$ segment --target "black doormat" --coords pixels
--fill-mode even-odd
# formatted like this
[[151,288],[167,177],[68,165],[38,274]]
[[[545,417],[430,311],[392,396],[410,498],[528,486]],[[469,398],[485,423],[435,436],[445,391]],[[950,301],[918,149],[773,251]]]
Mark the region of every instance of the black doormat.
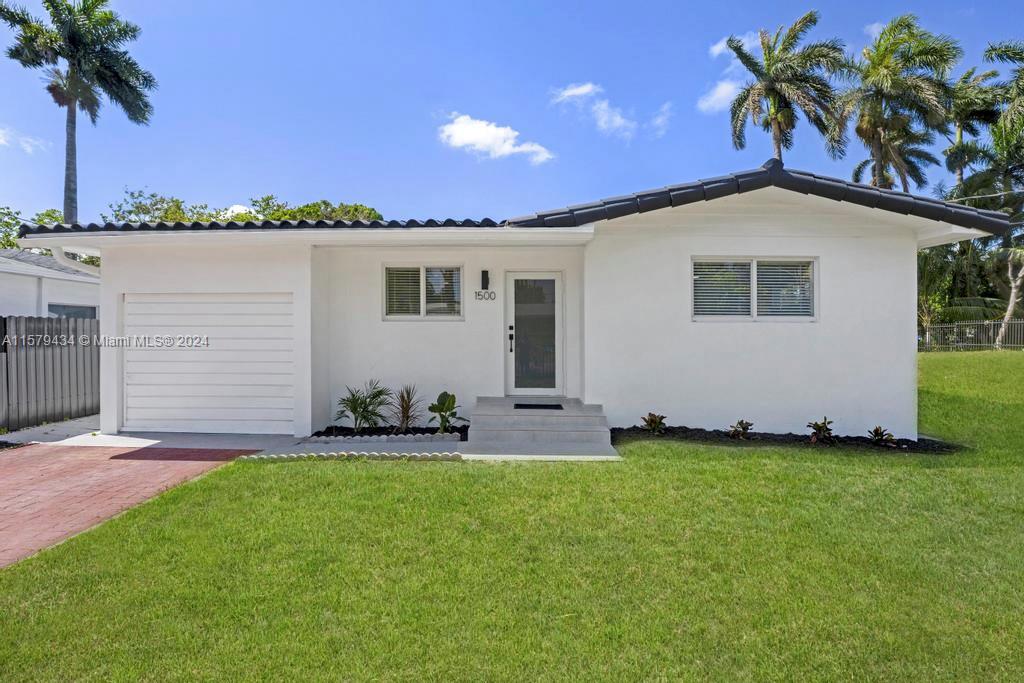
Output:
[[564,409],[562,405],[558,403],[514,403],[514,409],[519,410],[531,410],[535,409],[544,410],[562,410]]

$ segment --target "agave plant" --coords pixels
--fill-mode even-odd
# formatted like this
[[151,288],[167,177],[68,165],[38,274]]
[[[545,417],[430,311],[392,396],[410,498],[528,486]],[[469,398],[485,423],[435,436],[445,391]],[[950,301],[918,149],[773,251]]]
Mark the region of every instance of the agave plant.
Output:
[[653,434],[658,435],[663,434],[666,428],[665,421],[665,416],[651,412],[642,418],[642,425],[645,430]]

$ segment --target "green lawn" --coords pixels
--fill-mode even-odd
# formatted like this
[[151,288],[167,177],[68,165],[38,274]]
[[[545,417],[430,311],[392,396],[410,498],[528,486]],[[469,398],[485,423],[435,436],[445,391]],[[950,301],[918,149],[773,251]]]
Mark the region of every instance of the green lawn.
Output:
[[653,441],[629,443],[618,464],[489,464],[370,462],[234,463],[21,564],[0,571],[0,680],[245,678],[343,679],[756,679],[1021,680],[1024,669],[1024,353],[921,356],[921,429],[972,446],[956,455],[885,456],[876,451],[709,447]]

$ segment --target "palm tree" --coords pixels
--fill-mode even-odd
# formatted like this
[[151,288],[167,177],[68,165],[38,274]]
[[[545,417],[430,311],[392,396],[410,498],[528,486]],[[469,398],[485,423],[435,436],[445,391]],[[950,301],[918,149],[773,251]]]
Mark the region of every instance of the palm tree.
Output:
[[1004,283],[1000,278],[996,280],[1007,295],[1007,304],[994,345],[997,350],[1001,349],[1011,320],[1021,299],[1022,292],[1024,292],[1024,248],[1019,247],[1001,248],[997,253],[993,261],[994,270],[1002,266],[1006,268]]
[[975,67],[966,71],[951,85],[950,92],[949,123],[954,127],[953,136],[950,140],[950,146],[945,151],[947,169],[954,173],[957,186],[963,183],[965,166],[978,158],[978,145],[973,141],[965,141],[964,133],[975,138],[981,135],[981,128],[995,123],[999,117],[999,88],[990,83],[998,74],[995,69],[977,74]]
[[759,33],[762,54],[760,61],[747,50],[738,38],[731,36],[726,43],[739,61],[753,76],[736,97],[731,106],[732,139],[735,149],[743,149],[746,143],[745,134],[747,119],[771,133],[775,158],[782,160],[782,150],[791,148],[799,111],[825,139],[828,151],[834,157],[843,156],[845,141],[836,126],[836,95],[829,79],[844,62],[843,43],[836,38],[797,47],[807,32],[818,23],[818,12],[810,11],[785,30],[782,26],[772,35],[763,29]]
[[[990,129],[991,144],[979,146],[978,158],[985,162],[985,167],[965,178],[961,195],[966,198],[965,203],[974,207],[1002,211],[1008,215],[1012,224],[1024,220],[1024,120],[1015,125],[1009,125],[1001,120]],[[1002,247],[1013,247],[1013,236],[1011,232],[1002,239]]]
[[913,181],[918,189],[925,187],[927,183],[924,167],[928,165],[936,165],[940,162],[926,147],[935,142],[932,131],[907,129],[900,131],[894,131],[886,135],[882,143],[882,162],[884,166],[880,175],[875,167],[876,161],[873,157],[862,161],[854,168],[852,179],[858,183],[862,182],[865,171],[870,168],[872,172],[871,185],[891,190],[895,184],[894,176],[898,178],[903,192],[909,192],[909,181]]
[[1013,126],[1024,123],[1024,42],[1007,42],[991,44],[985,52],[986,60],[1018,65],[1013,72],[1007,88],[1007,103],[1001,118],[1006,125]]
[[885,26],[873,43],[863,50],[861,59],[849,59],[843,72],[852,82],[852,87],[841,96],[841,125],[855,117],[855,133],[869,151],[873,162],[874,184],[881,187],[884,181],[886,147],[891,144],[888,138],[916,126],[927,129],[941,129],[946,119],[949,88],[945,80],[949,71],[963,53],[956,41],[946,36],[938,36],[921,29],[914,15],[905,15],[894,19]]
[[85,112],[95,126],[103,95],[121,108],[133,123],[146,124],[153,111],[147,94],[156,88],[156,79],[129,55],[123,46],[137,39],[140,33],[139,27],[123,20],[107,7],[107,0],[43,0],[51,23],[35,18],[25,10],[0,0],[0,18],[16,32],[15,42],[7,51],[8,56],[28,68],[45,68],[47,83],[46,88],[57,105],[66,109],[66,135],[63,216],[66,223],[77,223],[77,110]]

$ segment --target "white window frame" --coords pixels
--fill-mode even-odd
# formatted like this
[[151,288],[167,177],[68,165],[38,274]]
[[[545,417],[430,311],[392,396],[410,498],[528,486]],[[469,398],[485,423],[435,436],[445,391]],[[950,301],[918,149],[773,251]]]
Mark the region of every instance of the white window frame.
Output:
[[[762,255],[760,256],[700,256],[691,258],[690,279],[691,319],[696,322],[746,322],[817,323],[820,316],[820,295],[819,258],[808,256],[784,256]],[[805,263],[810,262],[812,267],[813,315],[809,316],[759,316],[757,310],[757,261],[773,262],[796,262]],[[721,263],[750,263],[750,294],[751,298],[750,315],[697,315],[696,310],[696,299],[694,292],[695,264],[700,262]]]
[[91,319],[99,319],[99,306],[94,304],[76,304],[57,301],[49,301],[47,304],[46,317],[50,317],[49,310],[50,306],[61,306],[81,308],[93,308],[95,316]]
[[[381,265],[381,308],[382,320],[388,322],[404,321],[411,322],[448,322],[465,320],[465,273],[464,264],[448,262],[443,264],[439,263],[409,262],[388,262]],[[458,269],[460,281],[459,294],[459,315],[426,315],[426,269],[437,268]],[[388,315],[387,310],[387,268],[418,268],[420,273],[420,313],[416,315]]]

